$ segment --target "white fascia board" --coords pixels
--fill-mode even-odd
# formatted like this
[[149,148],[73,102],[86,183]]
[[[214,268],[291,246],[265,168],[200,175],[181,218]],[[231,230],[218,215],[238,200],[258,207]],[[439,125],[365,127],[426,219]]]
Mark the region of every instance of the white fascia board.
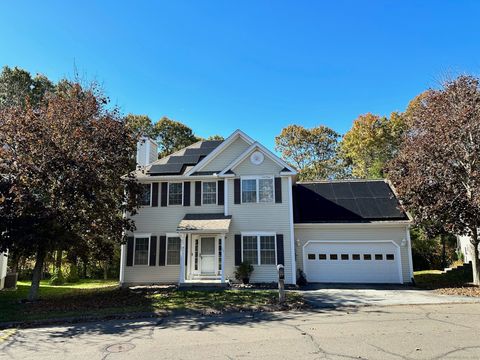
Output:
[[185,176],[189,176],[195,172],[200,170],[209,163],[219,154],[235,140],[239,137],[243,138],[248,144],[251,144],[255,141],[247,135],[241,130],[238,129],[234,132],[226,139],[216,148],[202,160],[186,173],[185,172]]
[[403,227],[411,223],[408,221],[386,221],[382,222],[358,223],[294,223],[294,228],[309,228],[332,227],[338,227],[342,228],[349,227],[370,227],[374,228],[389,227]]
[[[280,166],[287,168],[291,171],[288,175],[296,175],[296,171],[292,168],[285,162],[274,154],[269,150],[261,144],[257,142],[255,142],[233,161],[224,169],[219,173],[220,176],[224,176],[226,172],[232,169],[238,165],[247,158],[248,155],[256,149],[260,150],[271,160]],[[287,175],[284,171],[282,175]]]
[[160,182],[177,181],[195,181],[192,179],[199,180],[213,180],[218,178],[218,176],[216,175],[208,175],[194,176],[190,177],[184,176],[173,175],[171,176],[151,176],[137,177],[136,180],[140,183]]

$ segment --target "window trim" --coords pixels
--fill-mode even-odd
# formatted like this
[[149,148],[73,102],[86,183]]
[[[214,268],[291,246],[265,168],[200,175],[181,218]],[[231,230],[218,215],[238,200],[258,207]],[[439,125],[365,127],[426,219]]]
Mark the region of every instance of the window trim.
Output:
[[[202,180],[201,183],[202,183],[201,190],[201,204],[202,206],[217,205],[218,203],[218,181],[216,180]],[[215,203],[209,204],[204,204],[203,195],[204,195],[203,184],[205,183],[214,183],[216,184],[215,197]]]
[[[240,203],[243,204],[275,204],[275,177],[274,175],[270,175],[266,174],[268,175],[257,175],[241,176],[240,179]],[[260,200],[259,189],[259,180],[262,179],[271,179],[272,181],[272,201],[266,202],[261,202]],[[254,202],[243,202],[243,180],[255,180],[256,185],[255,190],[256,188],[256,201]]]
[[[184,186],[185,186],[183,181],[170,181],[168,182],[167,191],[167,205],[170,206],[183,206],[184,200]],[[173,183],[178,183],[182,184],[181,190],[182,188],[181,195],[181,200],[180,204],[170,204],[170,184]]]
[[[165,247],[165,266],[177,266],[177,267],[181,265],[181,253],[182,249],[181,247],[182,241],[180,235],[177,233],[166,233],[165,236],[166,236]],[[177,264],[168,264],[168,247],[169,239],[171,239],[172,238],[179,238],[180,240],[179,259],[179,263]]]
[[[132,266],[139,266],[137,267],[149,266],[150,258],[150,254],[151,248],[150,246],[152,233],[134,233],[133,235],[134,239],[133,254],[133,261]],[[147,244],[148,244],[147,264],[135,264],[136,243],[136,242],[137,238],[148,238]]]
[[[261,266],[276,266],[278,257],[277,256],[277,234],[274,232],[241,232],[241,261],[243,262],[244,251],[243,246],[244,241],[243,240],[244,236],[256,236],[257,238],[257,262],[256,264],[252,264],[250,265]],[[274,238],[275,256],[275,263],[273,264],[262,264],[261,261],[261,242],[260,238],[263,236],[273,236]]]
[[143,205],[145,204],[140,205],[140,207],[152,207],[152,194],[153,196],[152,191],[153,193],[152,185],[154,184],[150,183],[139,183],[142,185],[149,185],[150,187],[150,192],[149,190],[150,197],[149,204],[147,205]]

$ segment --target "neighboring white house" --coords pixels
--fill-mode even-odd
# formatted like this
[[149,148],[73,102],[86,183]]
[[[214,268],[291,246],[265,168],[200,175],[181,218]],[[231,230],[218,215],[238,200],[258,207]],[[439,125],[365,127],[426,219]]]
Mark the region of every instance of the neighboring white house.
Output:
[[4,284],[7,271],[7,264],[8,256],[8,252],[6,253],[0,253],[0,290],[4,288]]
[[472,244],[471,243],[471,238],[468,236],[457,236],[457,251],[461,252],[463,255],[465,264],[466,263],[471,262],[473,258],[473,253],[474,249]]
[[234,269],[244,260],[254,265],[251,282],[273,282],[277,280],[277,264],[285,265],[285,283],[295,284],[298,270],[303,270],[309,282],[407,283],[413,278],[408,216],[401,208],[389,184],[384,181],[353,181],[297,183],[295,170],[265,147],[238,129],[224,141],[201,141],[157,161],[155,144],[151,142],[139,147],[138,160],[149,158],[145,163],[141,161],[134,174],[145,187],[142,205],[134,217],[137,231],[127,234],[127,243],[122,246],[120,281],[122,285],[165,283],[193,283],[207,280],[222,283],[234,280]]

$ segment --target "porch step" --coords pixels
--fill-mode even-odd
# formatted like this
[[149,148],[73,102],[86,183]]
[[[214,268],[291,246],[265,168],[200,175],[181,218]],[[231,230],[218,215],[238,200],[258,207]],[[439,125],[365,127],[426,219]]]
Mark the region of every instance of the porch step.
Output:
[[215,290],[229,287],[230,285],[228,281],[227,281],[223,283],[219,281],[221,280],[187,280],[186,282],[179,284],[179,288],[180,290],[185,289],[190,289]]

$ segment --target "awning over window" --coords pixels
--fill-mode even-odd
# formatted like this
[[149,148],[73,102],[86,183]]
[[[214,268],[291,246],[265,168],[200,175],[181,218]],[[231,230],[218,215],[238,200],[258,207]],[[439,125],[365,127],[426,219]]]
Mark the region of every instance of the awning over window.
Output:
[[226,216],[222,213],[209,213],[207,214],[186,214],[184,218],[180,222],[177,228],[177,232],[192,232],[215,233],[228,233],[232,215]]

